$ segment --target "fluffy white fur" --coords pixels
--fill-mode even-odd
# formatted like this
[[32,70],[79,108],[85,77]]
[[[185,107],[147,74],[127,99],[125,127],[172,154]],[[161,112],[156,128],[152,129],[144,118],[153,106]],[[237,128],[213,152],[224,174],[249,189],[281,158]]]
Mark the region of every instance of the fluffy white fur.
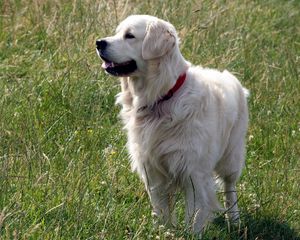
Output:
[[[200,232],[208,219],[212,216],[213,212],[221,209],[216,198],[214,186],[214,175],[218,176],[224,181],[225,203],[230,220],[236,221],[239,217],[235,184],[239,177],[244,164],[245,146],[245,137],[248,121],[248,114],[246,98],[248,91],[242,87],[237,78],[227,71],[221,72],[217,70],[193,66],[184,59],[179,49],[179,39],[173,26],[169,23],[151,16],[141,15],[133,15],[125,19],[118,27],[115,36],[104,38],[109,43],[107,53],[111,61],[120,63],[133,59],[137,64],[137,71],[121,79],[121,89],[116,102],[122,105],[121,116],[128,134],[128,148],[131,158],[132,167],[139,175],[144,183],[150,198],[154,213],[164,224],[175,224],[174,201],[174,192],[181,189],[185,194],[186,216],[186,222],[191,225],[193,231]],[[179,75],[186,71],[187,75],[186,80],[181,88],[167,101],[158,102],[174,85]],[[123,36],[129,31],[135,36],[131,39],[127,39]]]

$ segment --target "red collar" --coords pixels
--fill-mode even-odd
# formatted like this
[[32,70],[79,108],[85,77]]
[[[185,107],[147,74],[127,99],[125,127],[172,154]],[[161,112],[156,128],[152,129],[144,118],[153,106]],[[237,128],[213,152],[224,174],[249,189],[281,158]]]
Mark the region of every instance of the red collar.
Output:
[[[179,76],[174,86],[168,92],[168,93],[161,98],[155,103],[153,107],[164,101],[168,100],[174,95],[176,91],[178,91],[185,81],[186,79],[186,72],[185,72]],[[146,105],[138,109],[138,113],[139,112],[144,110],[149,107]]]
[[186,79],[186,72],[185,72],[179,76],[174,86],[169,90],[167,94],[162,97],[158,102],[159,103],[163,101],[165,101],[169,99],[173,96],[176,91],[178,91],[185,81]]

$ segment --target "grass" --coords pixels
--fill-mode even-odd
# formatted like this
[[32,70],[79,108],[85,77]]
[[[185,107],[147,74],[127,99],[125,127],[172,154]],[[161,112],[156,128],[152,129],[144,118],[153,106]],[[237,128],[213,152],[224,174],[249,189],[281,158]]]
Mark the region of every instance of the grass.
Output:
[[136,175],[130,172],[128,157],[125,147],[126,139],[118,119],[119,108],[114,105],[115,97],[119,90],[118,80],[107,75],[100,69],[100,62],[95,53],[95,39],[112,34],[118,22],[130,14],[141,13],[155,15],[170,21],[177,27],[182,42],[181,48],[185,57],[195,64],[233,71],[251,92],[249,104],[251,122],[248,133],[248,146],[246,166],[238,186],[242,221],[239,227],[227,226],[221,213],[207,228],[202,239],[300,239],[300,164],[300,78],[300,2],[275,0],[257,1],[244,0],[230,1],[112,1],[79,0],[67,1],[34,0],[14,1],[1,0],[0,33],[0,239],[197,239],[184,228],[182,199],[178,196],[179,227],[174,230],[153,227],[150,204],[142,184]]

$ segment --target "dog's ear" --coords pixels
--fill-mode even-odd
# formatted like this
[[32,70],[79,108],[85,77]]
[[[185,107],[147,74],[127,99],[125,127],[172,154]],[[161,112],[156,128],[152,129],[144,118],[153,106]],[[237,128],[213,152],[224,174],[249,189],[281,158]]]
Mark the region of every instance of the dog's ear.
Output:
[[175,46],[176,42],[175,30],[173,26],[161,20],[156,20],[148,24],[146,32],[146,35],[143,42],[142,49],[142,55],[143,59],[148,60],[158,58],[163,56]]

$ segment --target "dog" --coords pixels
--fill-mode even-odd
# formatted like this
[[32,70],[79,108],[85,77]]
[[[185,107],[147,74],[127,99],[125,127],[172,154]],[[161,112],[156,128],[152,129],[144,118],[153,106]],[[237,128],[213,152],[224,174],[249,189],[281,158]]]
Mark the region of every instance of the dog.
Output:
[[194,66],[183,58],[179,48],[179,39],[173,25],[166,21],[152,16],[144,15],[131,15],[118,25],[115,35],[96,40],[96,49],[98,54],[103,61],[102,68],[108,73],[121,79],[121,91],[117,96],[117,103],[122,105],[120,115],[128,136],[127,148],[130,154],[132,169],[138,173],[145,186],[153,208],[153,215],[159,223],[171,226],[176,224],[176,218],[174,208],[175,203],[174,194],[178,191],[183,191],[185,198],[185,220],[192,231],[198,233],[202,231],[207,221],[211,219],[216,211],[224,210],[220,205],[216,197],[215,182],[216,176],[223,181],[225,196],[225,206],[228,218],[233,222],[239,221],[239,213],[237,202],[236,183],[241,173],[245,160],[245,138],[248,122],[248,113],[247,102],[248,90],[243,87],[236,77],[226,70],[222,72],[217,70]]

